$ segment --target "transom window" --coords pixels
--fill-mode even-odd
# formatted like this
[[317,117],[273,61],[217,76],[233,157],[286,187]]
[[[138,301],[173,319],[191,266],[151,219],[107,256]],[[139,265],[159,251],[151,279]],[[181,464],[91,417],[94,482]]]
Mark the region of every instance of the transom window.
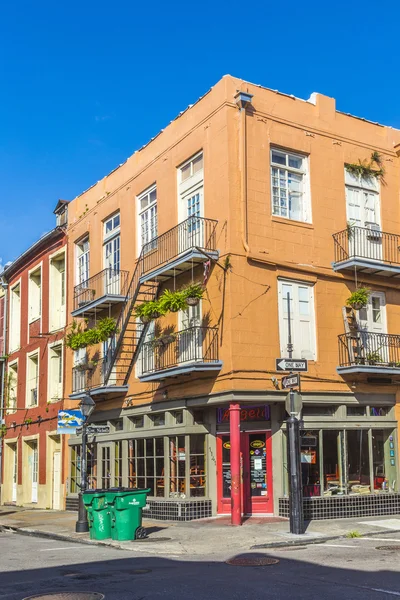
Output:
[[271,149],[271,177],[272,199],[272,214],[283,217],[299,221],[311,221],[310,214],[307,179],[307,157],[280,150]]
[[120,215],[121,214],[117,213],[111,217],[104,222],[104,236],[105,238],[116,233],[120,230]]
[[150,250],[154,248],[156,244],[148,244],[157,237],[158,233],[157,208],[157,192],[156,185],[142,194],[138,197],[139,207],[140,239],[142,249],[147,244],[146,250]]
[[203,154],[201,153],[190,160],[186,163],[180,168],[181,178],[181,182],[185,181],[197,173],[203,170]]

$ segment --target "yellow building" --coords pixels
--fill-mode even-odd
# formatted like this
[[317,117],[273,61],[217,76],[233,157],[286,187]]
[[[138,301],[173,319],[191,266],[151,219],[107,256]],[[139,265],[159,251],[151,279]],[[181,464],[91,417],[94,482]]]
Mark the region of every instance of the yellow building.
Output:
[[[400,375],[400,311],[397,300],[397,279],[400,274],[400,228],[398,147],[400,132],[336,111],[334,99],[315,93],[307,102],[227,76],[126,162],[69,204],[69,304],[76,328],[108,328],[109,340],[67,353],[67,387],[73,407],[88,390],[97,403],[92,422],[110,425],[110,434],[97,435],[90,448],[89,479],[93,487],[150,487],[150,513],[154,518],[189,519],[231,512],[231,455],[240,453],[242,513],[288,515],[285,418],[286,390],[281,390],[276,360],[287,357],[289,296],[294,359],[307,359],[309,368],[300,381],[303,401],[301,453],[305,515],[323,518],[388,511],[399,512],[398,488],[397,385]],[[80,463],[80,439],[70,438],[68,506],[76,504]],[[361,286],[370,289],[367,305],[360,310],[344,309],[348,296]],[[205,286],[201,300],[188,306],[178,293],[193,283]],[[240,444],[231,445],[230,414],[240,408]],[[144,324],[135,311],[145,303],[152,319]],[[159,299],[166,299],[167,313],[161,317]]]

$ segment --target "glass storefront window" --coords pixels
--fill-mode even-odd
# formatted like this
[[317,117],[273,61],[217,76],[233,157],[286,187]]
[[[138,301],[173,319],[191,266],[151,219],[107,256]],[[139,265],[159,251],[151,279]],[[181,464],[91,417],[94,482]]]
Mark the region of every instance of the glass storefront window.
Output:
[[370,479],[368,430],[362,429],[360,430],[350,430],[346,431],[347,441],[347,492],[350,494],[363,494],[371,492]]
[[190,438],[190,497],[204,497],[206,494],[206,479],[205,475],[206,471],[205,464],[205,435],[192,435]]
[[343,440],[343,432],[332,430],[322,430],[323,448],[323,468],[324,496],[339,495],[345,494],[346,490],[345,486],[344,469],[343,457],[344,453]]
[[111,486],[111,448],[108,444],[107,446],[101,446],[101,466],[102,470],[101,472],[102,476],[101,481],[101,485],[102,489],[108,489],[113,486]]
[[150,488],[149,496],[153,496],[164,497],[164,438],[159,438],[150,438],[134,440],[129,440],[128,445],[128,486],[131,488]]
[[320,496],[321,492],[319,439],[319,430],[303,432],[301,438],[301,463],[303,490],[303,497]]
[[114,487],[122,487],[122,441],[115,442],[114,457]]
[[[81,445],[75,445],[71,447],[71,468],[70,489],[70,493],[79,493],[81,480]],[[97,452],[95,444],[89,444],[87,447],[87,471],[88,489],[97,489]]]
[[170,484],[169,489],[171,497],[186,497],[186,459],[185,436],[175,436],[169,438],[169,450],[170,472]]

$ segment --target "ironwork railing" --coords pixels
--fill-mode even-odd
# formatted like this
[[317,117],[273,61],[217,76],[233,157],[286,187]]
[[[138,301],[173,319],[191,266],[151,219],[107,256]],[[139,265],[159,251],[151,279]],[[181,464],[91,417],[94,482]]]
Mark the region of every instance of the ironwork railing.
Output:
[[374,366],[380,366],[396,368],[400,368],[400,335],[362,331],[355,333],[346,333],[338,336],[339,346],[339,367],[346,367],[359,365]]
[[93,301],[106,295],[115,295],[126,296],[128,285],[129,271],[117,270],[107,268],[74,287],[74,310],[82,308]]
[[106,372],[106,364],[104,359],[100,359],[94,363],[91,361],[77,365],[72,370],[73,375],[72,380],[72,392],[79,392],[103,386],[106,384],[111,386],[114,385],[123,385],[123,377],[119,376],[116,371],[112,370],[111,374],[107,382],[105,378]]
[[216,328],[195,326],[173,334],[169,334],[143,344],[140,353],[140,370],[143,375],[161,371],[177,366],[198,362],[210,363],[218,361],[218,329]]
[[333,235],[334,243],[334,261],[337,263],[353,258],[367,259],[383,263],[400,264],[400,235],[383,232],[379,230],[356,226],[352,226]]
[[142,251],[143,268],[142,273],[151,271],[171,261],[183,253],[193,248],[198,247],[206,251],[211,251],[216,250],[216,229],[217,221],[196,216],[192,216],[163,234],[145,244]]

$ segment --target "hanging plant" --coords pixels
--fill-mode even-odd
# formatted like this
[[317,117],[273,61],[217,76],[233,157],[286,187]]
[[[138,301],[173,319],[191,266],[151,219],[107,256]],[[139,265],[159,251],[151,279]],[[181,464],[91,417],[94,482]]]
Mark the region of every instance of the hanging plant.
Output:
[[357,177],[366,178],[368,179],[373,177],[383,182],[383,180],[385,173],[381,153],[374,151],[372,153],[369,161],[365,159],[363,160],[358,159],[358,163],[346,163],[345,168],[348,172]]
[[140,319],[144,324],[148,323],[153,320],[158,318],[164,314],[162,307],[160,306],[160,302],[156,300],[144,302],[135,308],[135,316]]
[[201,284],[197,283],[192,283],[181,289],[185,297],[186,303],[190,306],[196,306],[202,298],[204,294],[204,288]]
[[356,291],[352,293],[346,301],[346,305],[351,307],[355,310],[359,310],[363,308],[367,305],[369,299],[370,293],[370,289],[363,287],[359,287]]
[[164,315],[167,312],[171,312],[175,313],[181,310],[185,310],[187,307],[186,294],[182,291],[175,291],[165,290],[159,300],[159,304]]
[[98,321],[96,327],[90,328],[83,330],[82,324],[78,323],[74,320],[71,325],[70,329],[65,337],[65,345],[75,351],[82,348],[84,348],[104,342],[114,333],[115,333],[117,328],[115,319],[108,317],[106,317]]

